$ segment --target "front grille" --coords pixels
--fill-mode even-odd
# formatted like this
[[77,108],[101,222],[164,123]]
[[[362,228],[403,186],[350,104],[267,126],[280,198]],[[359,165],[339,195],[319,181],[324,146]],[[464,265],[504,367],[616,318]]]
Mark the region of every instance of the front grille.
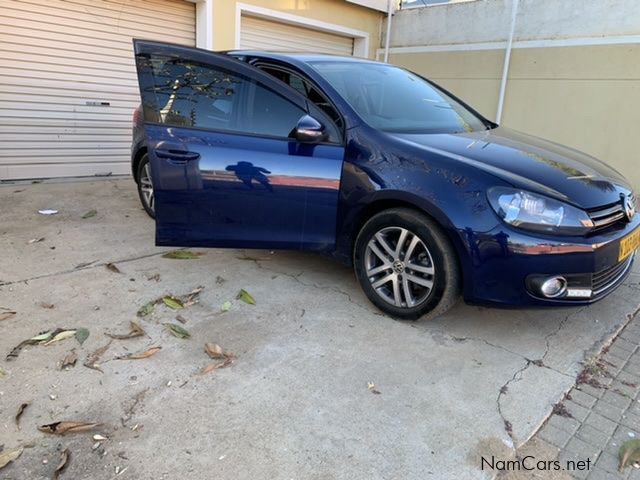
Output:
[[626,217],[622,203],[618,201],[618,203],[592,210],[588,212],[589,215],[594,224],[594,231],[604,229],[624,220]]
[[633,259],[634,255],[630,255],[628,258],[612,266],[599,271],[592,274],[592,288],[594,296],[606,290],[617,282],[627,271]]

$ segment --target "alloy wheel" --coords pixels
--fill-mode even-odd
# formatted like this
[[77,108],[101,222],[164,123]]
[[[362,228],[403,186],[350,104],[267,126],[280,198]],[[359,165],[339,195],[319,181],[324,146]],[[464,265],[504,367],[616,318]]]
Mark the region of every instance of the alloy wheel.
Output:
[[140,184],[140,189],[142,196],[143,200],[147,206],[151,211],[154,211],[154,192],[153,185],[151,177],[150,166],[149,162],[147,162],[142,169],[139,180]]
[[367,244],[364,257],[366,274],[373,289],[385,302],[400,308],[411,308],[424,302],[432,294],[436,272],[431,254],[423,241],[416,234],[405,228],[392,226],[384,228],[375,233]]

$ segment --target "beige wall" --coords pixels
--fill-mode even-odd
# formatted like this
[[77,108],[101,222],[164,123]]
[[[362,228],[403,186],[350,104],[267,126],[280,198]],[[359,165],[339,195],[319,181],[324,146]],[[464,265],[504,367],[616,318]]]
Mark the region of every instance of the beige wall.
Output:
[[241,2],[234,0],[214,0],[213,5],[213,50],[225,50],[235,48],[236,29],[240,27],[236,23],[236,3],[241,3],[308,18],[314,20],[333,24],[352,29],[364,31],[369,33],[369,57],[374,58],[376,49],[380,46],[380,25],[382,14],[377,11],[348,3],[343,0],[245,0]]
[[[586,152],[604,161],[623,173],[636,187],[640,187],[640,162],[637,144],[640,125],[640,44],[620,44],[561,47],[533,48],[514,48],[512,55],[502,121],[503,125],[565,144]],[[489,118],[495,119],[504,49],[491,50],[434,52],[426,53],[395,53],[390,56],[390,61],[427,76],[450,90]]]

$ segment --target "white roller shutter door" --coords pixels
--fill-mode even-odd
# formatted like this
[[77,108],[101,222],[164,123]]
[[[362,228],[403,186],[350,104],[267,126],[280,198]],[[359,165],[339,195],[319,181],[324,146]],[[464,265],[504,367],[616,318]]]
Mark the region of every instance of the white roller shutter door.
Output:
[[0,156],[0,179],[75,176],[82,176],[105,172],[116,174],[129,173],[132,113],[139,101],[139,97],[131,42],[133,37],[159,40],[193,46],[195,42],[195,4],[182,0],[0,0],[0,19]]
[[353,55],[354,41],[352,37],[342,36],[301,26],[278,22],[273,20],[245,15],[241,16],[240,49],[262,50],[280,52],[322,53],[349,56]]

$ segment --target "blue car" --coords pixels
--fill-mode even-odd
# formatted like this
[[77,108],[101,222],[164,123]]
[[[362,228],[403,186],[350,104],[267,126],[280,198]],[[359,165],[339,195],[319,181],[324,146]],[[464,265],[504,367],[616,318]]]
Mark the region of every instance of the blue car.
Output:
[[156,245],[308,250],[326,253],[352,266],[367,297],[381,310],[400,319],[432,318],[444,312],[462,295],[467,302],[511,306],[553,306],[589,304],[612,292],[629,273],[640,238],[640,216],[634,215],[638,203],[629,184],[617,171],[584,153],[496,125],[429,80],[401,68],[368,60],[319,55],[237,51],[220,53],[148,41],[134,41],[142,110],[136,113],[132,154],[133,169],[144,207],[156,219]]

